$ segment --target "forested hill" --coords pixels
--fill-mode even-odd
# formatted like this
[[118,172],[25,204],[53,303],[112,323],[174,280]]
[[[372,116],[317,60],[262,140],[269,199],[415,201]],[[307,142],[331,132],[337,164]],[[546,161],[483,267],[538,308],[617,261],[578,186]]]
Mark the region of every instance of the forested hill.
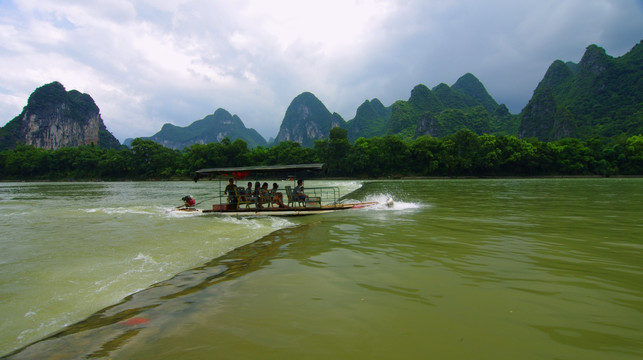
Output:
[[348,136],[351,142],[360,137],[369,138],[376,136],[380,136],[386,133],[391,114],[391,107],[385,107],[379,99],[375,98],[371,100],[367,100],[361,105],[357,109],[355,118],[347,122],[345,126],[348,131]]
[[470,97],[475,101],[474,103],[470,102],[469,105],[474,106],[480,104],[491,114],[497,110],[499,104],[495,100],[487,91],[483,84],[471,73],[467,73],[458,79],[451,87],[454,90],[459,91]]
[[[182,149],[194,144],[218,143],[226,137],[233,141],[239,139],[244,140],[250,147],[263,146],[267,144],[265,139],[254,129],[246,127],[237,115],[233,115],[223,109],[219,108],[214,113],[194,122],[186,127],[181,127],[170,124],[165,124],[159,132],[152,136],[144,139],[149,139],[166,147],[173,149]],[[130,145],[133,139],[126,139],[125,145]]]
[[607,55],[604,49],[592,44],[588,47],[579,64],[565,63],[560,60],[554,61],[535,90],[532,98],[521,113],[522,120],[519,135],[523,138],[535,137],[542,141],[552,141],[568,137],[586,139],[596,136],[607,138],[615,136],[631,136],[643,133],[643,40],[625,55],[615,58]]
[[451,87],[443,83],[438,85],[431,89],[422,84],[417,85],[411,92],[410,98],[406,101],[401,100],[397,101],[386,109],[378,99],[364,102],[358,109],[355,118],[347,122],[346,126],[349,139],[354,140],[360,137],[366,137],[392,135],[398,135],[404,139],[413,139],[419,136],[428,135],[435,137],[442,137],[466,128],[478,134],[518,135],[519,118],[515,115],[511,115],[504,104],[499,105],[488,93],[483,85],[474,75],[467,73],[458,79]]

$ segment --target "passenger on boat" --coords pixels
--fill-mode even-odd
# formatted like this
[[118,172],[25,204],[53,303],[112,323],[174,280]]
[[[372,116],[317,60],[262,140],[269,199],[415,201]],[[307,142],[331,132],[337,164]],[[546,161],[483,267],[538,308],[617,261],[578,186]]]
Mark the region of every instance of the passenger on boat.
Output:
[[254,197],[255,203],[257,208],[262,208],[261,201],[261,183],[257,181],[256,183],[255,181]]
[[229,209],[236,209],[238,205],[238,200],[235,193],[236,191],[236,186],[234,183],[234,179],[230,177],[229,182],[224,191],[228,196]]
[[273,187],[271,191],[272,195],[272,202],[276,203],[280,208],[284,208],[288,207],[283,203],[283,193],[278,191],[278,187],[279,187],[277,183],[273,183]]
[[248,185],[246,189],[245,190],[246,198],[243,199],[245,200],[251,201],[253,200],[253,196],[252,182],[248,182],[247,185]]
[[263,203],[270,203],[270,191],[268,187],[268,183],[266,182],[264,182],[261,188],[260,195],[260,202]]
[[294,194],[297,201],[305,201],[308,196],[304,192],[303,180],[299,179],[297,182],[297,185],[294,189]]

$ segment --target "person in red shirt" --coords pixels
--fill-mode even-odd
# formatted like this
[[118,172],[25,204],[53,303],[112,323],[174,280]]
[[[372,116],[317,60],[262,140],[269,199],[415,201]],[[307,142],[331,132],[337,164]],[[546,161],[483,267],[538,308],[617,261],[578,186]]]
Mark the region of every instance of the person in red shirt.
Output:
[[188,196],[185,196],[181,199],[184,201],[184,205],[186,208],[191,207],[193,207],[196,203],[195,199],[190,195],[186,195]]

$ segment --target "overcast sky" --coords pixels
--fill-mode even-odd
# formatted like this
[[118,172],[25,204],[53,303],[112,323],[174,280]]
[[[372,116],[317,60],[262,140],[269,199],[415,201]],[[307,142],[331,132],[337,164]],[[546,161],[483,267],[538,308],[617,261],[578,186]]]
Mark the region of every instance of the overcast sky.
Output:
[[0,0],[0,127],[20,113],[31,93],[38,87],[54,81],[92,96],[99,108],[106,127],[121,141],[129,137],[152,136],[167,122],[183,127],[221,108],[239,116],[247,127],[253,127],[266,138],[275,137],[287,108],[294,97],[307,90],[315,94],[331,112],[337,112],[346,120],[352,119],[358,106],[367,99],[378,98],[387,106],[398,100],[407,100],[413,87],[421,83],[431,88],[441,83],[451,85],[468,71],[476,76],[499,103],[505,103],[512,113],[520,113],[553,60],[579,62],[588,44],[598,44],[614,57],[622,56],[643,38],[643,0],[320,0],[211,0]]

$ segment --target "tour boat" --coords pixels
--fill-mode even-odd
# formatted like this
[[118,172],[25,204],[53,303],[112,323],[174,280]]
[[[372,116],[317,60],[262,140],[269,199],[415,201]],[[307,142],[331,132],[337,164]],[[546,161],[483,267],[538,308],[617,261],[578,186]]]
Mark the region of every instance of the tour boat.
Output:
[[[218,179],[218,188],[215,192],[214,197],[215,201],[211,208],[200,209],[196,208],[194,200],[187,196],[183,198],[186,204],[176,210],[188,212],[211,213],[233,216],[298,216],[318,214],[376,206],[379,202],[369,202],[347,203],[340,202],[340,195],[339,188],[335,186],[309,187],[304,187],[302,193],[296,193],[298,179],[305,178],[305,174],[312,172],[321,172],[325,170],[325,164],[319,163],[307,164],[217,168],[207,168],[196,171],[195,181],[204,178]],[[254,188],[252,193],[246,194],[244,184],[251,181],[254,187],[255,182],[274,184],[269,179],[286,179],[293,182],[292,186],[288,185],[282,188],[255,193]],[[392,200],[388,199],[387,205],[392,205]]]

